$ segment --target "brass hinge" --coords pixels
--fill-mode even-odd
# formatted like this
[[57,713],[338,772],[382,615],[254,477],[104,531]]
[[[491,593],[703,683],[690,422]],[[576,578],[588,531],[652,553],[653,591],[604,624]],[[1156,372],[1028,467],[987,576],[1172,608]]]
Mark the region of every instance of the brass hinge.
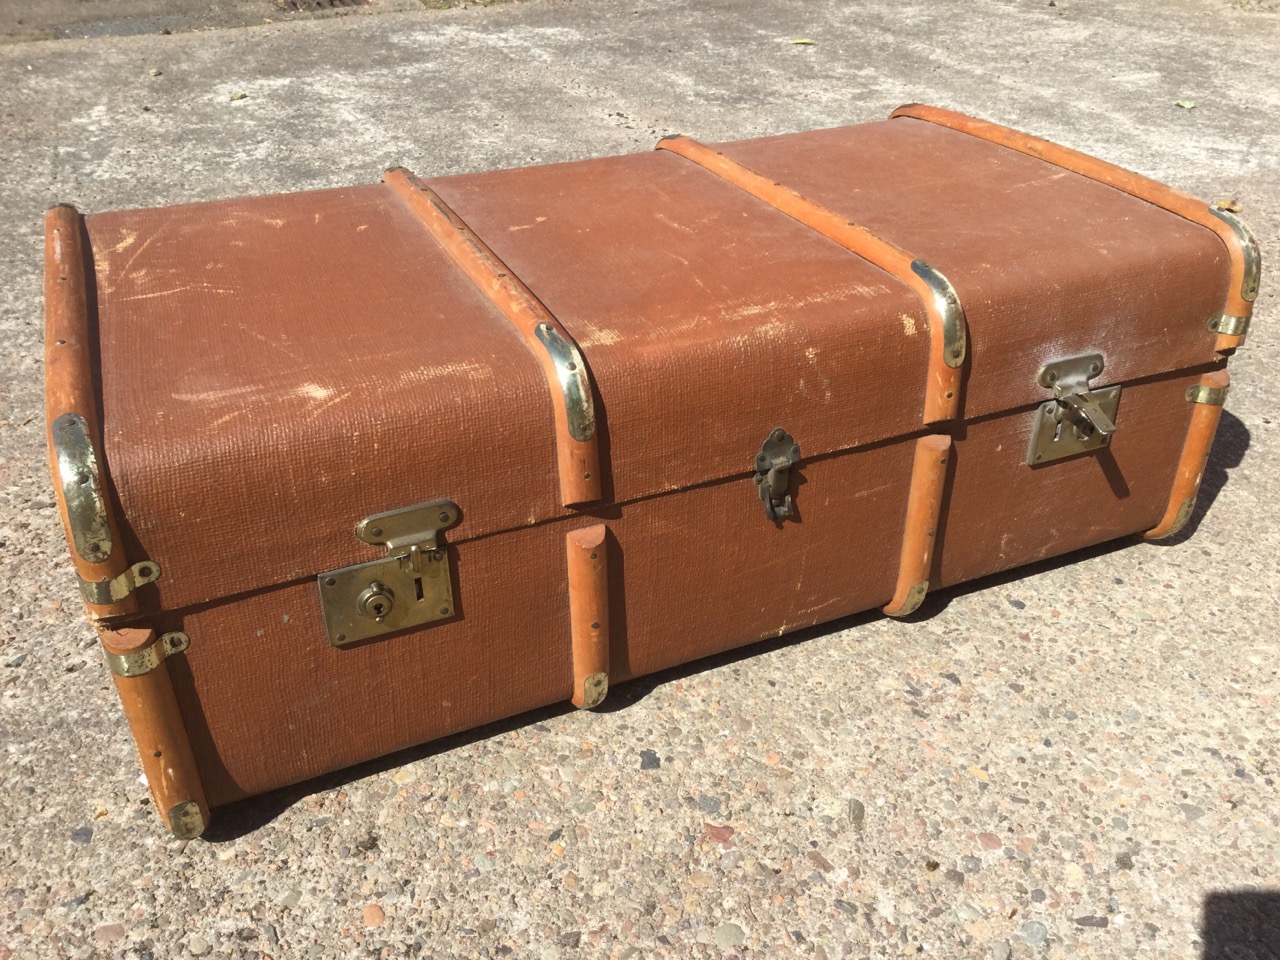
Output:
[[450,564],[438,534],[459,522],[461,510],[452,501],[442,500],[367,517],[356,526],[356,536],[368,544],[387,546],[388,557],[319,574],[318,585],[329,643],[336,647],[451,617],[454,612]]
[[1108,444],[1115,432],[1115,419],[1121,392],[1119,385],[1094,390],[1089,387],[1089,381],[1100,374],[1105,366],[1102,354],[1087,354],[1046,364],[1041,369],[1037,378],[1040,385],[1053,391],[1054,398],[1042,404],[1036,411],[1027,458],[1028,465],[1034,466],[1098,449]]

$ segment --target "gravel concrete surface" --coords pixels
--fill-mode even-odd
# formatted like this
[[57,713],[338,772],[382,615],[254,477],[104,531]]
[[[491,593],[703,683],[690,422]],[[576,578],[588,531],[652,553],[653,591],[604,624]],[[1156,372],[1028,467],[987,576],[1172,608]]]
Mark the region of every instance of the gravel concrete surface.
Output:
[[0,48],[0,212],[0,528],[0,957],[868,957],[1280,957],[1280,753],[1276,745],[1280,438],[1275,283],[1265,276],[1251,338],[1232,366],[1235,382],[1191,532],[1161,546],[1130,541],[935,596],[911,623],[868,616],[617,689],[601,712],[551,709],[219,812],[208,838],[179,844],[159,829],[97,645],[83,622],[45,470],[41,353],[41,212],[60,200],[94,211],[366,182],[394,163],[431,175],[645,150],[667,132],[724,140],[881,118],[902,101],[934,102],[1035,132],[1208,197],[1237,195],[1268,253],[1280,232],[1280,15],[1221,0],[1001,2],[994,0],[547,3],[401,12],[226,29],[12,43]]

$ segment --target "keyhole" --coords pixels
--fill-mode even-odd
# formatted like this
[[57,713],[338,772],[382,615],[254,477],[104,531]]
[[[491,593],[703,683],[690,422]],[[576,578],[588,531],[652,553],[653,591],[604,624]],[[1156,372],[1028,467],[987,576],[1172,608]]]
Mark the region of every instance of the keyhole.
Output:
[[423,601],[424,597],[424,592],[423,581],[421,577],[416,577],[415,580],[416,600],[419,602]]

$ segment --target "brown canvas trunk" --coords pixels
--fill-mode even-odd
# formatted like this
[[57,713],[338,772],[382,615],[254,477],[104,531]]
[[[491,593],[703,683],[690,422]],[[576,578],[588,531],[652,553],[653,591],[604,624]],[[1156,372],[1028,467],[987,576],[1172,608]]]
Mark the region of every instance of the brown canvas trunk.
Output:
[[912,105],[885,122],[708,147],[676,137],[647,154],[424,181],[397,169],[372,186],[86,216],[64,206],[49,212],[47,236],[47,387],[52,469],[88,611],[99,628],[159,811],[178,835],[200,833],[212,807],[559,700],[593,707],[612,683],[861,610],[910,614],[928,591],[1136,532],[1167,537],[1188,518],[1226,390],[1225,357],[1242,341],[1258,279],[1258,249],[1236,216],[1067,149],[947,112]]

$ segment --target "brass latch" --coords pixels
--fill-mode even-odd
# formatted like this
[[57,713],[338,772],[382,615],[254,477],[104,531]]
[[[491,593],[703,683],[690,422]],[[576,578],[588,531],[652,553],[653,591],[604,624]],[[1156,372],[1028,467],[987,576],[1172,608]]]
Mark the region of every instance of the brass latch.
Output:
[[1037,411],[1026,462],[1033,466],[1098,449],[1108,444],[1115,432],[1115,419],[1121,392],[1121,385],[1092,390],[1088,382],[1099,375],[1105,366],[1102,354],[1088,354],[1049,363],[1042,367],[1037,378],[1040,385],[1053,391],[1054,398],[1042,404]]
[[318,583],[329,643],[337,647],[453,616],[454,608],[450,564],[438,534],[459,522],[460,510],[454,502],[442,500],[367,517],[356,526],[355,535],[366,543],[387,546],[389,557],[319,574]]
[[768,519],[776,523],[795,514],[794,500],[789,491],[791,468],[797,465],[800,459],[800,449],[791,434],[778,427],[769,434],[756,457],[754,479]]

